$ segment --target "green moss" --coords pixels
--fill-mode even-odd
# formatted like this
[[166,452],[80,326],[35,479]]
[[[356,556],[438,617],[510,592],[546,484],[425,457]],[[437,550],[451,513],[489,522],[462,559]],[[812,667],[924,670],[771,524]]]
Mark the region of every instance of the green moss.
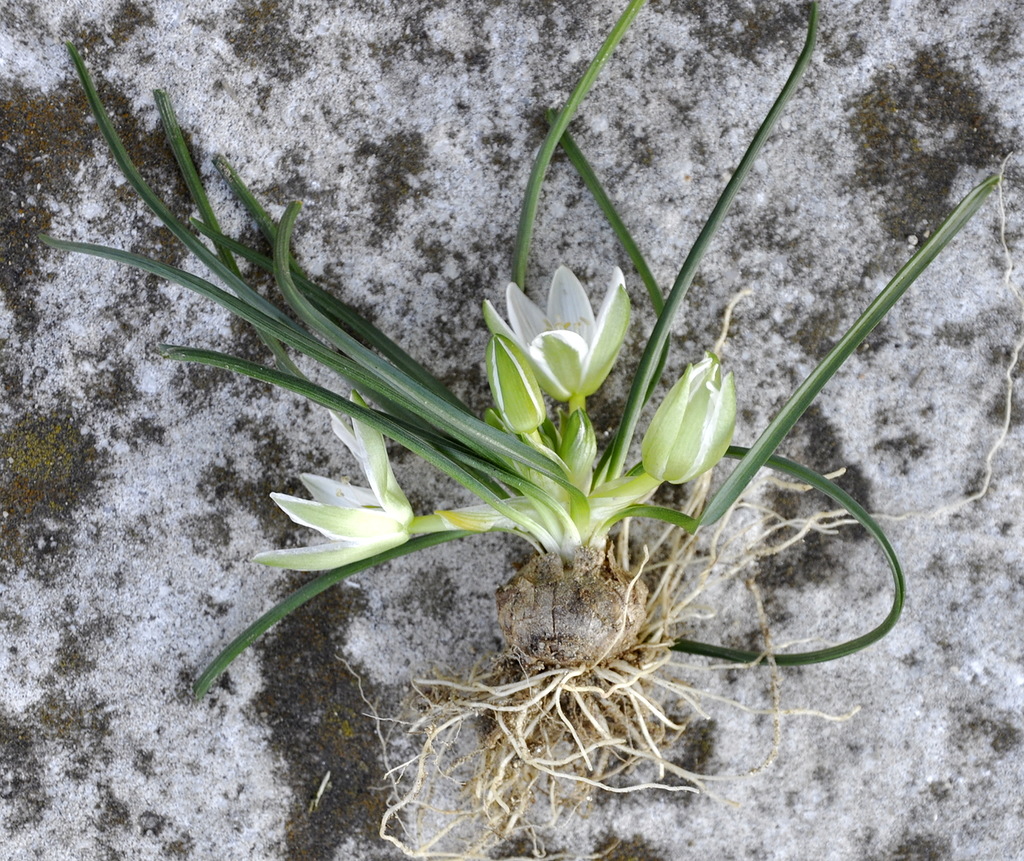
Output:
[[34,299],[36,292],[24,287],[39,277],[39,256],[43,248],[36,239],[37,233],[50,229],[51,213],[42,205],[48,195],[65,196],[62,192],[78,165],[91,156],[93,131],[86,126],[82,113],[84,98],[70,88],[61,88],[48,95],[17,84],[0,82],[0,146],[6,153],[0,164],[0,185],[9,189],[39,189],[38,193],[18,193],[15,204],[7,206],[0,215],[0,230],[5,240],[0,247],[0,287],[7,305],[13,312],[15,333],[23,335],[33,332],[41,320]]
[[274,80],[287,82],[305,74],[310,66],[311,49],[306,43],[294,36],[288,23],[290,5],[274,0],[241,0],[227,18],[238,23],[223,35],[238,57],[254,66],[273,68]]
[[[385,807],[385,796],[381,789],[383,770],[375,727],[355,679],[339,659],[346,641],[347,621],[366,610],[362,593],[342,585],[330,590],[279,623],[273,634],[257,645],[263,666],[264,686],[253,704],[257,718],[269,728],[272,746],[287,764],[286,780],[294,790],[286,824],[287,857],[294,859],[317,859],[334,857],[340,844],[354,836],[375,844],[381,815]],[[311,813],[310,805],[327,771],[332,772],[331,784]],[[285,591],[297,588],[306,578],[297,574]],[[380,697],[368,688],[367,694],[373,701]]]
[[861,146],[856,178],[860,186],[879,190],[886,203],[880,217],[893,238],[903,240],[910,235],[925,235],[936,227],[951,206],[950,191],[959,171],[964,167],[995,170],[1003,156],[1012,149],[1006,134],[985,103],[972,71],[950,60],[940,45],[919,50],[906,70],[886,70],[875,74],[870,88],[851,101],[851,130]]
[[77,504],[93,490],[99,472],[100,460],[91,438],[81,433],[77,419],[71,414],[52,413],[41,415],[29,415],[18,419],[10,429],[0,433],[0,499],[4,499],[0,522],[0,544],[8,561],[18,565],[34,560],[29,572],[44,579],[52,570],[45,557],[62,556],[71,549],[66,545],[63,528],[69,523]]

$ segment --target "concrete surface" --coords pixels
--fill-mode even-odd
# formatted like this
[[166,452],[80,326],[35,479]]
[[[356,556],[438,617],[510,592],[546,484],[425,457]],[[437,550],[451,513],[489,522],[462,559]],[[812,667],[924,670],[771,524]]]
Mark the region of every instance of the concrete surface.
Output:
[[[190,681],[231,637],[303,579],[250,564],[253,552],[304,539],[269,502],[270,490],[296,491],[299,471],[341,474],[351,469],[321,414],[282,392],[159,358],[156,343],[186,343],[262,355],[257,340],[218,309],[154,278],[40,246],[36,232],[117,244],[190,266],[127,190],[95,133],[62,41],[76,41],[148,176],[181,212],[188,211],[159,136],[151,90],[168,90],[230,230],[252,232],[211,171],[211,155],[223,152],[274,207],[303,198],[296,251],[309,270],[362,309],[480,410],[486,405],[480,300],[499,300],[507,279],[520,197],[541,132],[540,109],[561,102],[619,13],[622,2],[388,2],[284,0],[191,3],[30,1],[8,6],[0,33],[0,163],[3,179],[0,321],[0,857],[16,859],[394,859],[374,833],[384,800],[380,750],[345,658],[386,713],[395,713],[412,677],[434,666],[460,667],[499,645],[492,596],[526,546],[498,537],[445,546],[360,577],[291,617],[234,666],[205,702],[190,700]],[[848,466],[845,482],[876,513],[916,515],[886,523],[908,571],[909,597],[903,622],[883,643],[841,662],[785,672],[784,704],[859,714],[843,724],[788,718],[778,761],[762,775],[720,788],[739,808],[705,798],[640,797],[607,803],[550,841],[551,848],[615,859],[1008,859],[1024,857],[1024,646],[1024,505],[1019,405],[982,500],[946,511],[977,488],[1001,425],[1009,353],[1022,332],[1021,309],[1007,288],[994,198],[851,361],[786,444],[786,452],[822,470]],[[740,286],[755,292],[738,310],[725,358],[742,391],[738,442],[750,442],[789,392],[953,203],[1021,143],[1022,2],[824,3],[819,48],[811,69],[704,264],[679,325],[674,362],[696,358],[713,341],[724,304]],[[650,2],[588,99],[574,130],[664,284],[668,282],[785,77],[804,37],[804,4]],[[890,597],[884,567],[868,543],[853,536],[811,541],[760,573],[777,640],[861,633],[884,615]],[[639,281],[570,169],[559,161],[545,189],[528,286],[538,296],[560,262],[591,279],[621,264],[638,308],[645,307]],[[724,716],[708,733],[707,767],[725,774],[758,759],[767,725],[752,748]],[[427,468],[397,454],[399,477],[418,511],[450,503],[453,490]],[[611,423],[652,315],[640,309],[614,383],[593,404],[599,425]],[[1006,237],[1021,259],[1020,157],[1008,169]],[[763,703],[763,682],[737,672],[725,692]],[[333,780],[315,813],[309,805],[327,770]]]

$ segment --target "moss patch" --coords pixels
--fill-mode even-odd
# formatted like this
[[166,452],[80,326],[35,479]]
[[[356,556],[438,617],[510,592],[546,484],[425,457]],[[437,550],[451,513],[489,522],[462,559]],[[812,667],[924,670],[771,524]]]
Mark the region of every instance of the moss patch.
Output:
[[386,137],[382,140],[366,139],[361,143],[356,152],[358,159],[374,159],[369,188],[369,198],[374,210],[370,220],[373,227],[370,241],[380,247],[394,230],[397,223],[399,208],[405,203],[430,193],[430,186],[409,179],[424,171],[427,160],[427,148],[421,133],[411,131],[399,131]]
[[311,49],[304,41],[294,36],[288,22],[290,5],[273,0],[244,0],[237,4],[233,13],[229,13],[228,19],[236,21],[237,25],[225,34],[225,38],[239,58],[253,65],[272,69],[275,80],[287,82],[306,73],[309,69]]
[[39,255],[42,248],[36,237],[51,226],[51,214],[44,197],[67,185],[78,164],[90,158],[95,132],[83,122],[84,97],[69,87],[47,95],[16,83],[2,82],[0,86],[0,186],[8,190],[0,217],[0,286],[7,305],[13,312],[15,333],[25,335],[35,330],[40,321],[32,291],[24,286],[39,277]]
[[45,579],[58,567],[55,563],[71,551],[66,534],[77,503],[94,490],[100,469],[100,459],[90,436],[82,434],[79,421],[71,414],[52,413],[41,415],[28,415],[17,420],[12,428],[0,434],[0,496],[4,501],[0,521],[0,543],[8,562],[16,566],[28,563],[31,575]]
[[[265,685],[253,704],[259,720],[269,727],[273,747],[288,763],[286,778],[293,790],[293,800],[286,824],[287,856],[293,860],[331,858],[344,841],[356,835],[374,845],[384,807],[383,772],[375,726],[360,695],[357,681],[338,659],[345,645],[347,620],[366,609],[360,592],[338,585],[280,622],[275,634],[258,646],[263,662]],[[331,771],[331,783],[312,810],[311,806],[326,772]],[[295,576],[287,591],[297,588],[307,577]]]
[[756,61],[757,54],[782,42],[798,51],[806,34],[808,17],[806,8],[801,4],[783,4],[772,8],[763,3],[753,4],[739,0],[725,0],[711,5],[698,0],[687,0],[682,8],[693,18],[692,30],[710,53],[726,52],[735,56]]
[[910,235],[925,235],[936,227],[950,208],[950,190],[961,168],[996,169],[1001,159],[1012,149],[1008,136],[985,101],[971,69],[951,61],[940,45],[919,50],[906,69],[881,71],[875,75],[868,90],[851,100],[851,129],[861,148],[855,176],[859,185],[880,191],[886,204],[880,215],[892,238],[903,240]]

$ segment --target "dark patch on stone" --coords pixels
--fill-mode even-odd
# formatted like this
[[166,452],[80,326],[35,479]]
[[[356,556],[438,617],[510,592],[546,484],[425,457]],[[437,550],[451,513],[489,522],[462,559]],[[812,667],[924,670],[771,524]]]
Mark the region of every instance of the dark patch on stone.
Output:
[[39,277],[39,254],[45,252],[36,235],[50,229],[52,218],[44,198],[51,194],[60,196],[79,163],[90,160],[96,131],[86,125],[83,115],[84,97],[74,88],[64,88],[47,95],[13,82],[0,82],[0,186],[5,190],[3,211],[0,215],[0,286],[7,305],[13,312],[15,333],[24,336],[34,331],[41,320],[33,298],[35,291],[25,287]]
[[851,128],[862,149],[855,176],[859,185],[878,190],[886,203],[881,210],[881,219],[892,238],[903,241],[910,235],[923,236],[935,229],[951,207],[950,190],[961,168],[995,169],[1012,147],[1007,134],[986,104],[972,69],[953,63],[940,45],[918,50],[906,71],[888,70],[875,74],[870,89],[850,101]]
[[986,59],[990,63],[1000,65],[1009,65],[1016,70],[1022,57],[1021,44],[1021,30],[1019,22],[1019,16],[1010,11],[996,9],[991,12],[991,23],[979,25],[979,30],[987,35],[984,41]]
[[138,828],[140,833],[144,836],[160,836],[164,830],[167,824],[167,818],[151,810],[146,810],[141,813],[138,818]]
[[39,749],[38,728],[32,719],[22,720],[0,710],[0,799],[5,809],[5,825],[14,832],[40,822],[43,813],[51,804],[44,788],[44,757]]
[[[263,665],[264,685],[253,706],[259,720],[269,728],[272,746],[288,763],[286,778],[294,793],[286,825],[287,856],[296,859],[332,858],[341,842],[356,835],[375,845],[386,798],[380,788],[384,781],[376,731],[360,693],[358,684],[339,659],[346,642],[347,620],[365,611],[365,600],[359,592],[339,584],[279,622],[273,634],[257,645]],[[312,812],[309,807],[327,770],[331,772],[331,783]],[[289,593],[308,579],[306,574],[293,577],[285,590]]]
[[980,740],[986,741],[997,756],[1001,757],[1019,748],[1024,737],[1021,716],[1007,712],[988,709],[982,710],[972,707],[966,713],[960,723],[964,734],[961,745]]
[[715,54],[723,51],[761,65],[757,55],[781,43],[798,52],[806,35],[808,16],[803,4],[786,3],[771,7],[764,3],[750,3],[743,0],[725,0],[711,5],[697,0],[686,0],[681,8],[693,18],[692,32],[704,44],[708,53]]
[[109,34],[112,41],[116,44],[122,44],[126,42],[140,29],[155,26],[156,22],[153,12],[149,4],[139,4],[130,0],[125,0],[114,14]]
[[137,451],[146,444],[157,445],[163,445],[166,428],[149,416],[134,419],[130,427],[127,440],[132,448]]
[[[83,92],[75,79],[49,95],[7,81],[0,85],[0,182],[9,192],[0,221],[0,287],[14,315],[14,332],[22,337],[34,332],[41,320],[33,299],[34,291],[25,288],[39,278],[39,255],[59,253],[46,250],[36,236],[51,229],[52,215],[45,202],[51,195],[74,207],[77,194],[68,184],[80,165],[92,162],[96,150],[104,146],[95,127],[87,119],[89,112]],[[92,67],[98,90],[134,161],[140,166],[157,188],[166,188],[165,200],[180,210],[187,196],[161,131],[143,132],[137,117],[128,110],[129,101],[124,94],[107,86]],[[136,212],[134,224],[124,226],[122,231],[142,237],[136,248],[167,249],[170,237],[164,229],[153,225],[151,216],[139,202],[130,199],[135,195],[126,184],[111,190],[111,196],[126,204],[127,211]],[[81,48],[100,40],[95,34],[80,32],[75,39]],[[86,56],[90,66],[98,65]],[[167,262],[177,262],[181,255]]]
[[234,13],[227,13],[228,19],[237,21],[237,25],[225,34],[225,38],[240,59],[262,69],[271,70],[275,80],[286,83],[305,74],[310,68],[311,50],[303,40],[295,37],[288,24],[290,6],[275,0],[243,0],[236,5]]
[[111,831],[131,829],[133,825],[130,808],[123,800],[119,798],[108,784],[99,784],[97,788],[100,795],[100,813],[94,820],[96,824],[97,831],[101,834]]
[[930,450],[930,445],[922,441],[916,432],[912,431],[898,436],[880,440],[874,444],[873,450],[895,459],[899,462],[899,475],[907,475],[910,470],[911,462],[919,459]]
[[[777,594],[779,588],[792,588],[833,582],[846,568],[844,548],[847,542],[867,539],[867,533],[860,529],[850,528],[837,537],[813,532],[781,554],[762,559],[758,564],[758,582],[763,585],[765,606],[774,624],[785,622],[789,617]],[[821,413],[817,405],[812,405],[784,443],[786,456],[824,473],[843,465],[842,446],[834,427]],[[784,518],[795,518],[810,515],[834,504],[816,491],[800,494],[778,490],[768,490],[769,505]],[[870,487],[857,466],[848,466],[845,474],[834,480],[867,509],[871,508]],[[758,650],[762,647],[760,631],[751,634],[752,649]]]
[[598,856],[606,861],[666,861],[665,856],[657,852],[650,843],[636,836],[626,841],[609,835],[596,849]]
[[[858,467],[847,463],[840,435],[834,424],[824,416],[819,405],[815,403],[809,407],[782,444],[785,455],[822,473],[846,466],[846,472],[835,481],[869,511],[872,507],[871,488]],[[816,501],[820,506],[821,496]]]
[[64,628],[56,654],[57,660],[53,671],[59,676],[68,676],[76,678],[93,669],[97,663],[88,655],[88,633],[81,632],[72,627]]
[[44,682],[50,691],[30,711],[30,718],[38,729],[40,749],[53,748],[62,750],[69,756],[69,764],[65,767],[62,777],[84,783],[94,782],[99,766],[109,766],[113,756],[108,741],[111,734],[112,716],[105,702],[89,692],[71,697],[61,686],[61,682],[51,676]]
[[393,71],[396,59],[423,65],[439,65],[443,67],[450,67],[460,59],[449,50],[433,41],[424,24],[424,12],[433,8],[435,3],[422,4],[418,10],[412,3],[403,6],[404,14],[402,32],[397,38],[384,43],[368,42],[371,54],[379,63],[381,73],[385,75]]
[[101,459],[94,446],[92,437],[81,433],[79,420],[72,414],[51,413],[47,414],[30,414],[18,419],[10,429],[0,433],[0,499],[4,500],[0,517],[0,541],[7,566],[26,565],[30,576],[46,580],[62,567],[61,561],[72,550],[67,544],[67,535],[77,504],[94,491],[101,467]]
[[382,140],[365,139],[356,150],[356,157],[361,160],[373,159],[369,183],[370,195],[373,211],[370,221],[373,228],[369,241],[378,246],[382,245],[394,230],[398,220],[398,212],[402,205],[429,193],[431,187],[422,183],[413,184],[409,178],[424,171],[427,161],[427,149],[421,133],[413,131],[399,131],[386,137]]
[[151,778],[156,775],[156,771],[154,767],[154,761],[156,757],[156,751],[153,749],[141,749],[136,751],[133,760],[133,766],[138,772],[147,777]]
[[944,861],[952,857],[950,847],[947,840],[926,835],[909,835],[903,837],[898,845],[881,855],[876,855],[872,861]]

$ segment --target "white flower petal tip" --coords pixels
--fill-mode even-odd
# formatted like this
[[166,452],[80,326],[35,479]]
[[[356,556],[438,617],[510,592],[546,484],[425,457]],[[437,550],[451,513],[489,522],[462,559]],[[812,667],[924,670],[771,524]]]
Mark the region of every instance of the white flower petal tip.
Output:
[[511,339],[529,356],[541,387],[554,399],[565,402],[592,395],[605,380],[621,348],[629,324],[630,304],[621,270],[616,266],[612,271],[606,294],[596,317],[586,292],[574,274],[566,266],[559,266],[553,277],[545,313],[514,283],[507,286],[506,297],[509,322],[502,320],[490,302],[484,302],[484,317],[491,332]]

